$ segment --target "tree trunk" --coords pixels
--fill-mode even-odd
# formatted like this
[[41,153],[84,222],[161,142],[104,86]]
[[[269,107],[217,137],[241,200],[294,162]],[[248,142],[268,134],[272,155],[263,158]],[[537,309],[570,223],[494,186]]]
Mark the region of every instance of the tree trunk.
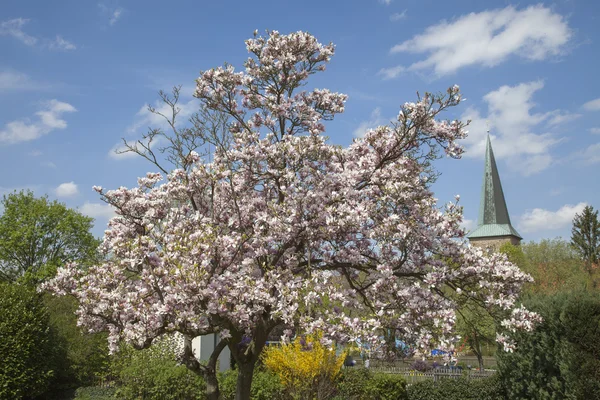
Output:
[[220,394],[219,386],[216,373],[214,370],[209,372],[204,373],[204,377],[206,384],[206,400],[219,400]]
[[482,354],[480,352],[476,352],[476,355],[478,360],[479,366],[479,370],[482,371],[483,371],[484,367],[484,363]]
[[236,393],[235,400],[250,400],[250,394],[253,376],[255,365],[255,361],[251,361],[243,364],[238,364],[238,373],[237,380]]
[[182,362],[187,368],[196,374],[203,377],[206,383],[206,396],[207,400],[219,400],[220,394],[219,385],[217,377],[216,367],[218,358],[221,352],[227,345],[225,340],[220,340],[208,360],[206,365],[201,365],[193,353],[192,344],[192,338],[188,336],[184,336],[184,350],[182,356]]

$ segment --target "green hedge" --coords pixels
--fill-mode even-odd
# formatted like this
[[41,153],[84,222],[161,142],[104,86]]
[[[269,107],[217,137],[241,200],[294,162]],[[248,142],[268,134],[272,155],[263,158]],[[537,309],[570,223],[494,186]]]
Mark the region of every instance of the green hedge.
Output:
[[500,375],[507,392],[507,397],[511,399],[600,399],[600,294],[586,292],[557,293],[550,296],[539,295],[528,298],[524,303],[527,308],[537,312],[542,316],[543,320],[532,333],[519,333],[515,335],[517,350],[511,353],[498,352],[498,366]]
[[450,400],[505,400],[505,396],[498,375],[497,374],[488,378],[478,379],[468,381],[464,378],[454,379],[443,379],[437,382],[430,380],[417,383],[409,386],[407,389],[408,400],[435,400],[439,399]]
[[52,339],[47,311],[34,289],[21,285],[0,283],[0,399],[7,399],[14,400],[24,398],[33,398],[43,395],[46,391],[54,374],[52,367],[54,356],[52,346]]
[[338,379],[336,400],[359,400],[363,399],[384,400],[407,400],[406,383],[402,376],[398,375],[381,373],[373,373],[365,368],[344,368]]
[[[251,391],[251,400],[281,400],[286,399],[285,389],[277,375],[261,369],[257,369],[254,373]],[[223,400],[231,400],[235,399],[236,386],[237,382],[237,370],[230,370],[223,373],[219,374],[219,384],[221,395]]]
[[117,390],[116,388],[108,387],[96,387],[92,386],[90,387],[82,387],[78,388],[75,392],[75,396],[73,400],[114,400],[119,398],[116,396]]
[[205,398],[205,383],[202,377],[196,375],[183,366],[177,363],[172,346],[174,345],[168,340],[155,342],[151,348],[144,350],[136,350],[130,347],[123,347],[119,353],[114,357],[112,364],[112,370],[119,383],[117,394],[117,399],[128,400],[142,399],[147,400],[201,400]]

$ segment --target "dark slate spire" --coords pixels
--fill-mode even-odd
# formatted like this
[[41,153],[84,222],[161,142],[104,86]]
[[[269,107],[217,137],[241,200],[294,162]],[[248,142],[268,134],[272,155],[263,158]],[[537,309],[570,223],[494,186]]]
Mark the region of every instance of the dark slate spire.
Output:
[[521,240],[521,237],[511,224],[509,215],[491,144],[489,133],[487,139],[483,182],[481,194],[478,223],[478,227],[467,236],[471,239],[476,238],[488,238],[513,236]]

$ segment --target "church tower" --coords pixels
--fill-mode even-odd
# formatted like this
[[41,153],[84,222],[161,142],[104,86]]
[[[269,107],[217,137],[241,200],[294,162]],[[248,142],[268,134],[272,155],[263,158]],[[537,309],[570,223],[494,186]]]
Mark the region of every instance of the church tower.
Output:
[[470,242],[473,246],[496,250],[505,242],[509,242],[515,245],[519,245],[522,238],[511,224],[509,215],[491,144],[490,137],[488,132],[485,157],[484,173],[477,228],[467,235]]

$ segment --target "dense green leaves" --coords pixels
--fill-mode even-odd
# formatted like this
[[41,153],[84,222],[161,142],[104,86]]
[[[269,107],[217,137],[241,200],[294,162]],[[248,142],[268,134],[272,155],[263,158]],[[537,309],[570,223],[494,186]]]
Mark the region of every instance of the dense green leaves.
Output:
[[566,241],[558,239],[544,239],[539,242],[532,242],[524,243],[520,246],[515,246],[508,243],[501,246],[500,251],[506,254],[511,262],[515,263],[522,270],[528,273],[534,278],[534,282],[525,286],[525,293],[545,293],[550,294],[562,291],[582,290],[587,287],[591,287],[591,276],[585,269],[584,264],[574,248]]
[[52,385],[54,389],[74,388],[80,386],[94,385],[108,372],[109,364],[107,337],[105,333],[92,334],[84,332],[77,326],[75,313],[77,306],[75,299],[66,296],[62,297],[53,296],[47,294],[42,297],[48,311],[51,329],[54,333],[54,342],[53,346],[55,355],[56,373]]
[[24,398],[33,398],[45,392],[53,376],[52,363],[53,358],[52,341],[47,312],[37,293],[32,289],[23,285],[0,283],[0,399],[12,400]]
[[500,382],[497,375],[487,378],[468,381],[465,379],[443,379],[438,382],[430,380],[419,382],[408,387],[407,392],[409,400],[435,400],[439,399],[450,400],[502,400],[506,399]]
[[149,349],[141,350],[136,350],[128,346],[124,346],[119,353],[114,356],[112,366],[113,372],[118,380],[120,385],[117,396],[120,399],[193,400],[204,400],[205,386],[204,380],[199,376],[194,374],[184,366],[177,363],[175,356],[174,343],[168,339],[156,341]]
[[551,296],[541,295],[528,299],[525,303],[527,307],[539,313],[545,320],[530,334],[516,334],[518,346],[514,353],[499,353],[498,364],[501,377],[509,399],[600,399],[600,295],[581,291],[583,292],[559,293]]
[[2,203],[4,211],[0,219],[0,281],[15,281],[21,278],[36,283],[54,275],[57,267],[69,262],[76,261],[84,265],[97,260],[96,250],[100,242],[89,232],[92,227],[93,219],[85,216],[56,201],[49,201],[47,197],[35,198],[31,191],[21,191],[4,196]]
[[600,223],[598,219],[598,211],[594,211],[593,207],[586,206],[581,214],[577,214],[573,221],[571,244],[585,262],[587,267],[591,272],[591,267],[598,264],[600,257]]

